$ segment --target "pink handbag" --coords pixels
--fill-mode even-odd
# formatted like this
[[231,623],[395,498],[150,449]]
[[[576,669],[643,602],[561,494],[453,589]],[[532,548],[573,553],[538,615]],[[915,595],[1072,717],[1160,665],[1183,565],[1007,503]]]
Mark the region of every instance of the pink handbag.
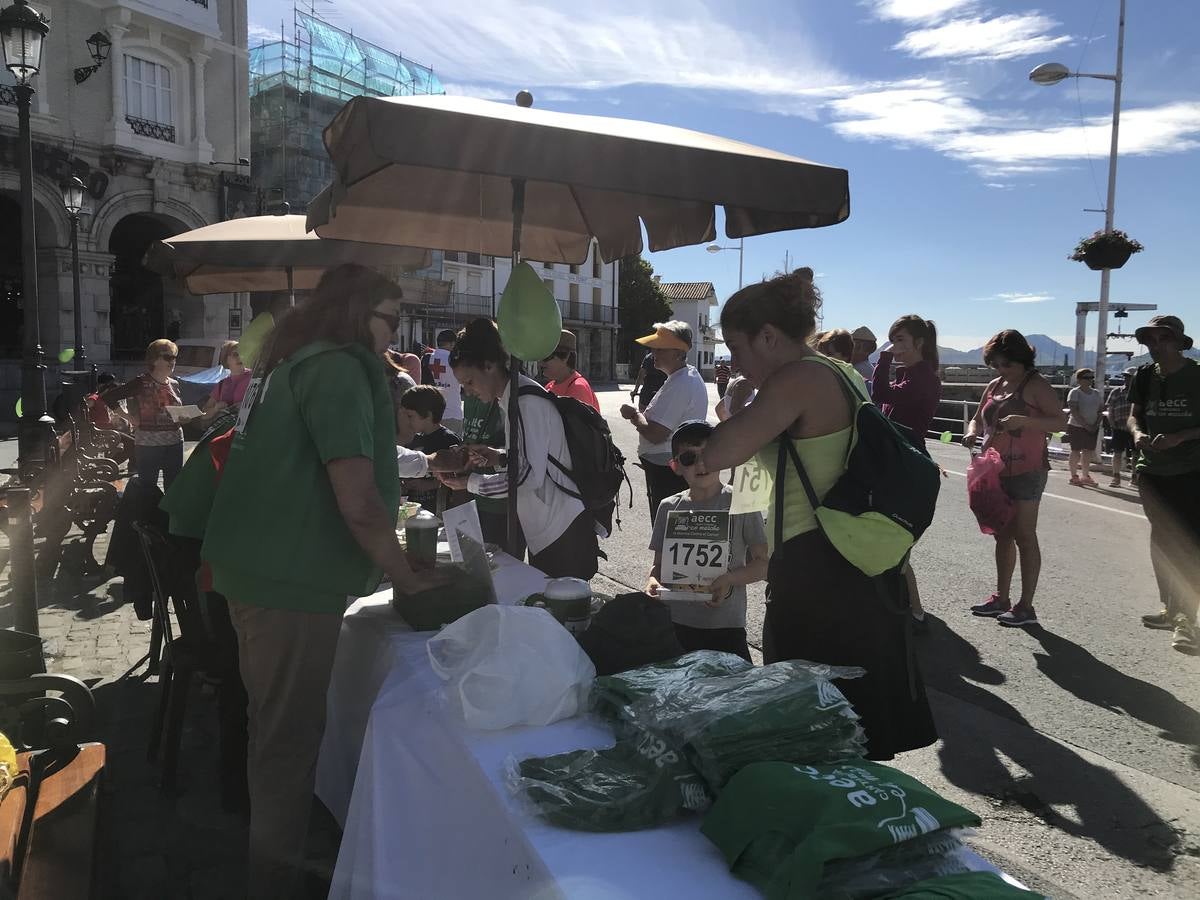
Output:
[[994,535],[1004,530],[1010,523],[1015,513],[1014,502],[1004,491],[1000,480],[1004,465],[1002,458],[996,449],[990,447],[973,458],[967,469],[967,486],[969,505],[978,522],[981,532]]

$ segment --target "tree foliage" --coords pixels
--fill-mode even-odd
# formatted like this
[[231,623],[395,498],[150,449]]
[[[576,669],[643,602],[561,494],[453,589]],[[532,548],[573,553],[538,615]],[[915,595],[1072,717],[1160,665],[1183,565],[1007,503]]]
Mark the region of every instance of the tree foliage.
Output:
[[621,260],[619,266],[619,319],[621,340],[618,362],[641,362],[641,348],[635,342],[637,338],[649,334],[654,323],[669,320],[673,315],[671,305],[654,279],[653,267],[641,256],[629,256]]

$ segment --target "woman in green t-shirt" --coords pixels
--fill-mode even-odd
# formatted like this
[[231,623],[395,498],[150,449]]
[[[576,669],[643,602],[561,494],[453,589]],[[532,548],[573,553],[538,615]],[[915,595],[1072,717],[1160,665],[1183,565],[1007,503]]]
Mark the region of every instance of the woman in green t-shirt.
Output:
[[[239,647],[239,661],[248,696],[250,824],[249,897],[298,897],[297,884],[314,784],[315,766],[324,726],[325,698],[347,596],[371,594],[385,574],[398,591],[428,590],[437,576],[412,571],[396,538],[395,525],[400,491],[393,405],[382,356],[398,328],[401,288],[365,267],[344,264],[323,276],[310,302],[284,315],[263,352],[260,374],[248,388],[209,517],[201,556],[211,565],[215,590],[227,597]],[[426,474],[428,457],[406,451],[400,461],[412,476]]]

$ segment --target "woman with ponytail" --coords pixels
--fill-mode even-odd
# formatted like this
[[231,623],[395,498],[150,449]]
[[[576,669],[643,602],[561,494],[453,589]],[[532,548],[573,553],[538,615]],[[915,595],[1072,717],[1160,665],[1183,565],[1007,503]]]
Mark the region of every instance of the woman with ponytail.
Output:
[[808,268],[739,290],[725,305],[721,318],[723,335],[736,363],[759,390],[754,402],[716,426],[701,454],[708,472],[740,465],[753,458],[776,477],[767,505],[767,534],[772,553],[768,566],[768,600],[763,632],[764,662],[797,659],[864,668],[865,675],[837,683],[858,714],[866,734],[868,759],[885,760],[900,752],[932,744],[937,738],[916,658],[910,651],[903,611],[908,604],[905,580],[894,571],[870,578],[843,557],[822,532],[799,472],[802,465],[819,503],[845,471],[856,406],[844,400],[847,381],[864,402],[868,397],[848,364],[824,356],[809,344],[822,301]]
[[[903,428],[917,447],[924,447],[925,437],[932,423],[941,394],[936,326],[933,321],[910,314],[898,318],[889,330],[889,343],[880,351],[873,375],[872,397],[883,413]],[[893,359],[899,366],[894,379],[890,376]]]

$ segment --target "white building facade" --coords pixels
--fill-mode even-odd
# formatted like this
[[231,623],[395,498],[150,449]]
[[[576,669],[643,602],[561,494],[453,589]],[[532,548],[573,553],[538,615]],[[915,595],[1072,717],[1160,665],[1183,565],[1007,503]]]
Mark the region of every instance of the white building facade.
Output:
[[706,380],[713,380],[717,337],[712,321],[719,302],[712,282],[659,282],[662,292],[671,305],[675,319],[687,323],[693,330],[693,346],[688,355],[688,363],[696,367]]
[[[256,212],[256,195],[235,163],[249,154],[246,0],[35,0],[31,5],[47,18],[49,26],[31,114],[41,339],[51,365],[47,391],[55,394],[53,362],[59,350],[75,345],[69,219],[63,205],[62,186],[73,176],[81,177],[86,189],[78,236],[84,346],[89,360],[103,367],[140,360],[148,341],[163,337],[223,338],[236,331],[245,300],[233,295],[190,296],[140,265],[151,242],[227,218]],[[0,218],[8,240],[0,242],[0,417],[10,418],[17,390],[25,305],[22,282],[16,100],[7,71],[0,86]],[[94,64],[86,41],[98,33],[110,42],[108,59],[79,82],[74,71]]]
[[[580,266],[529,261],[558,302],[564,327],[577,335],[577,368],[591,381],[602,383],[616,380],[615,348],[618,325],[618,263],[605,263],[599,256],[594,243],[587,260]],[[430,309],[423,327],[424,340],[430,344],[441,327],[457,327],[475,317],[494,317],[512,270],[511,260],[464,252],[446,252],[443,263],[443,279],[452,284],[451,305],[445,310]]]

